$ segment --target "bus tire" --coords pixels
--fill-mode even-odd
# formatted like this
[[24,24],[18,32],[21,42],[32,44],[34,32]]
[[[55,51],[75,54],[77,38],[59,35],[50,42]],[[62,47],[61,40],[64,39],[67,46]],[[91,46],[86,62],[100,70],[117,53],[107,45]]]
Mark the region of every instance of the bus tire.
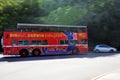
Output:
[[29,53],[27,49],[21,49],[19,53],[21,57],[27,57]]
[[39,56],[41,53],[42,52],[38,49],[34,49],[32,52],[33,56]]
[[74,48],[72,51],[72,54],[78,54],[79,53],[79,49],[78,48]]

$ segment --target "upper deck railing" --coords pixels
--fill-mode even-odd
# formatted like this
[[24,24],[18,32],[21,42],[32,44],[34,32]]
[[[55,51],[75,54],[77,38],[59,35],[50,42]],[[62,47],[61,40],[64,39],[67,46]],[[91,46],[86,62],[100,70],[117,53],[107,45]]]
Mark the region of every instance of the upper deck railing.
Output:
[[13,31],[24,32],[22,31],[27,32],[27,31],[38,32],[79,32],[77,31],[82,32],[86,32],[87,31],[87,27],[85,26],[79,26],[65,25],[55,25],[41,24],[32,24],[18,23],[16,28],[6,28],[5,31]]
[[54,25],[42,24],[26,24],[18,23],[17,26],[17,28],[38,28],[45,27],[50,28],[51,27],[55,27],[64,28],[62,27],[71,28],[75,27],[78,28],[86,28],[86,26],[79,26],[67,25]]

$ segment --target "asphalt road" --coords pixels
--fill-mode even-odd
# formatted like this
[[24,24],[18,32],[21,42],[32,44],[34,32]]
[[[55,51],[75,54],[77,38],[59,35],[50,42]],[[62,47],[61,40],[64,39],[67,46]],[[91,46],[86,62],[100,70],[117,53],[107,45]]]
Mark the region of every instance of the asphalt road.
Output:
[[50,56],[32,57],[27,57],[23,58],[19,57],[7,57],[5,58],[1,53],[0,56],[0,80],[90,80],[95,77],[112,71],[120,69],[120,53],[96,53],[98,54],[93,53],[89,53],[86,55],[66,55],[54,56]]

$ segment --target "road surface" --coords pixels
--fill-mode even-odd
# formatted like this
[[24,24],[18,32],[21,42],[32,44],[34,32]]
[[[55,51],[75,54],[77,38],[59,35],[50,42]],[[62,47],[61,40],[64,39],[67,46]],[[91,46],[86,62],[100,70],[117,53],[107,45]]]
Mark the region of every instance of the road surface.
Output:
[[98,54],[93,53],[89,53],[86,55],[68,55],[54,56],[50,56],[32,57],[27,57],[23,58],[17,57],[10,57],[4,58],[2,54],[0,54],[0,80],[90,80],[95,77],[112,71],[120,69],[120,53],[96,53]]

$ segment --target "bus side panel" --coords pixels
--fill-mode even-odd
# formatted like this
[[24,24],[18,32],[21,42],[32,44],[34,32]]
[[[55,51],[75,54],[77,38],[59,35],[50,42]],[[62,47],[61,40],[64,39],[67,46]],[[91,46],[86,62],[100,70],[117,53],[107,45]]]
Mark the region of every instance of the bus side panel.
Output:
[[88,45],[87,44],[85,45],[81,46],[83,45],[79,46],[76,47],[79,49],[80,53],[87,53],[88,51]]

